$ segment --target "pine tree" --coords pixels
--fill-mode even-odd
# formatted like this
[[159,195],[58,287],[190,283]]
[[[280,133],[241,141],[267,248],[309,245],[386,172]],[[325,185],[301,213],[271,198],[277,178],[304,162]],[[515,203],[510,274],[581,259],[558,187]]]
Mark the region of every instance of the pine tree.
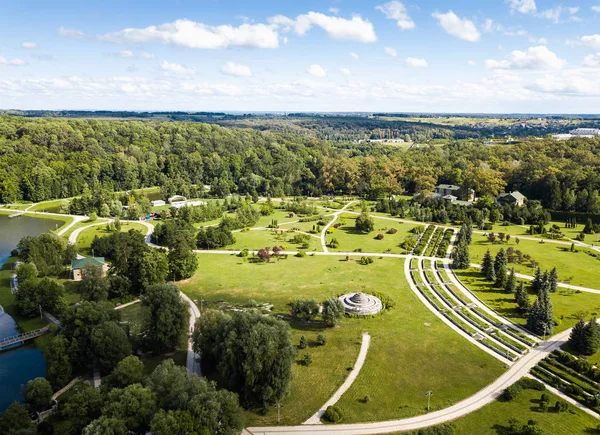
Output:
[[512,268],[509,275],[504,288],[505,292],[509,294],[514,294],[516,291],[517,286],[517,282],[514,268]]
[[487,280],[491,281],[491,274],[494,269],[494,266],[492,257],[489,248],[484,255],[482,265],[482,273],[486,278]]
[[552,303],[549,294],[549,284],[547,280],[543,282],[542,287],[538,293],[536,300],[529,312],[527,320],[527,326],[530,330],[539,335],[551,335],[553,330],[554,323]]
[[494,266],[496,276],[496,280],[495,285],[499,288],[504,288],[506,284],[507,280],[507,264],[506,253],[502,247],[497,254],[495,259]]
[[470,256],[468,246],[465,239],[463,238],[454,249],[453,258],[452,268],[457,269],[468,269],[470,265]]
[[495,286],[496,280],[496,275],[494,267],[491,267],[489,276],[487,276],[488,281],[492,282]]
[[549,290],[552,294],[553,293],[557,291],[558,275],[556,267],[554,267],[551,271],[548,276],[549,286]]
[[523,282],[521,281],[519,285],[516,290],[515,297],[516,302],[519,307],[519,309],[525,312],[530,309],[530,303],[528,295]]
[[540,290],[542,286],[542,273],[540,268],[537,268],[535,274],[534,278],[531,284],[531,290],[535,293],[537,294]]
[[584,320],[580,319],[577,323],[572,329],[568,343],[578,354],[583,352],[586,336],[586,324]]
[[472,240],[473,225],[471,220],[467,219],[464,224],[465,230],[465,239],[467,243],[467,244],[471,244]]
[[595,317],[591,317],[593,318],[585,325],[583,347],[581,353],[588,355],[592,355],[597,352],[600,347],[600,328]]

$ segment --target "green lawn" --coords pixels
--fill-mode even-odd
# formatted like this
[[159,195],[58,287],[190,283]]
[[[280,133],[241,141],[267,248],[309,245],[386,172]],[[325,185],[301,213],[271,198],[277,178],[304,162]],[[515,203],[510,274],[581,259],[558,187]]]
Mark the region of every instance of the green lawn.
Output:
[[30,208],[29,211],[43,212],[56,213],[60,213],[60,203],[62,200],[59,199],[55,200],[47,201],[38,203]]
[[[526,317],[518,309],[513,296],[505,293],[500,289],[495,288],[485,280],[479,270],[473,268],[465,271],[456,271],[457,276],[467,288],[471,290],[476,296],[497,313],[520,325],[525,325]],[[555,327],[554,334],[574,326],[581,316],[587,318],[600,312],[600,295],[591,293],[579,292],[559,288],[557,292],[551,295],[555,317],[560,321],[560,325]],[[532,302],[536,299],[534,295],[529,295]]]
[[[77,239],[75,246],[76,251],[81,254],[87,256],[91,256],[91,244],[96,236],[101,237],[109,235],[110,233],[104,224],[98,224],[100,225],[95,225],[81,231]],[[123,233],[132,229],[140,231],[142,234],[146,234],[147,229],[144,225],[132,222],[121,222],[121,230]]]
[[[597,429],[599,424],[598,420],[570,405],[569,406],[570,411],[559,414],[552,412],[543,413],[538,411],[540,397],[542,392],[530,390],[524,390],[517,398],[510,402],[496,401],[454,422],[457,434],[498,435],[506,434],[509,427],[509,419],[514,418],[525,424],[530,420],[535,420],[539,428],[543,429],[545,434],[595,434],[600,433]],[[546,390],[546,393],[550,399],[550,405],[552,408],[559,398]],[[431,400],[436,400],[434,395]]]
[[[372,338],[367,361],[355,383],[340,402],[349,421],[367,421],[406,417],[424,413],[423,393],[435,387],[441,404],[446,406],[471,395],[492,381],[504,371],[504,365],[466,340],[449,328],[429,311],[410,290],[403,276],[403,261],[395,259],[376,259],[373,264],[364,267],[354,260],[348,261],[334,257],[319,257],[291,258],[266,264],[252,264],[238,256],[200,255],[200,266],[193,278],[180,283],[181,289],[195,299],[203,299],[205,308],[223,301],[241,305],[253,300],[259,303],[273,303],[275,314],[288,314],[287,302],[295,298],[315,298],[320,301],[350,291],[380,292],[389,295],[396,303],[396,307],[374,319],[345,319],[335,328],[326,328],[327,344],[323,347],[314,347],[299,352],[299,358],[306,352],[313,356],[313,363],[308,367],[295,365],[291,394],[282,406],[282,424],[299,424],[311,416],[343,382],[357,357],[362,332],[368,331]],[[273,408],[265,417],[248,413],[249,425],[275,424],[276,412]],[[322,329],[318,324],[310,333],[297,325],[292,325],[294,343],[304,333],[311,342]],[[371,397],[370,405],[358,401],[367,395]],[[460,367],[449,375],[447,367]]]
[[[405,253],[399,246],[406,237],[410,234],[410,230],[415,226],[411,224],[378,219],[374,219],[374,231],[368,234],[362,233],[356,230],[355,225],[357,215],[342,214],[335,223],[345,223],[332,233],[326,236],[327,243],[334,237],[339,243],[339,249],[329,249],[333,251],[350,252],[360,248],[365,252],[405,254]],[[387,230],[394,228],[398,231],[394,234],[387,234]],[[375,238],[379,233],[385,237],[380,241]]]
[[[300,249],[300,245],[291,243],[290,239],[294,237],[294,233],[290,231],[286,231],[282,233],[277,233],[273,230],[252,230],[250,231],[241,231],[232,233],[236,240],[235,244],[226,246],[226,249],[244,250],[242,249],[256,250],[267,247],[284,246],[286,250],[296,250]],[[311,237],[310,242],[309,251],[322,251],[319,238]]]
[[[473,240],[470,248],[471,262],[481,264],[485,253],[488,248],[494,256],[502,247],[506,250],[509,246],[526,254],[530,255],[532,259],[538,262],[542,270],[550,270],[553,266],[557,267],[560,281],[580,286],[600,289],[600,261],[587,253],[593,251],[583,248],[577,248],[577,252],[569,252],[570,245],[565,245],[547,242],[543,243],[536,241],[520,239],[520,243],[516,243],[515,237],[511,238],[509,242],[492,244],[482,235],[473,233]],[[509,264],[509,267],[515,266],[515,271],[533,276],[535,270],[528,264],[516,265]]]

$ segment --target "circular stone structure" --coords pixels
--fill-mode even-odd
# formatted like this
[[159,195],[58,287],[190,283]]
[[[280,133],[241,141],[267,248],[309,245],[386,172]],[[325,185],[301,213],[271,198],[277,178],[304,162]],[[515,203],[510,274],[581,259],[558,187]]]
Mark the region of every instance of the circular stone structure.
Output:
[[378,297],[359,292],[357,293],[349,293],[339,297],[339,298],[343,305],[346,313],[358,315],[371,315],[379,313],[383,307],[382,303]]

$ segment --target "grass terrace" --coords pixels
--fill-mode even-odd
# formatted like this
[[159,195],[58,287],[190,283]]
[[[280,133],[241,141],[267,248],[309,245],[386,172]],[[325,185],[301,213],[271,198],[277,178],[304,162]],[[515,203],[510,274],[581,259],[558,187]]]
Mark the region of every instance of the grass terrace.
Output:
[[[75,246],[76,251],[85,256],[92,256],[91,245],[95,237],[103,237],[108,235],[111,233],[106,228],[106,224],[98,224],[82,230],[77,239]],[[139,231],[143,234],[146,234],[147,229],[144,225],[132,222],[121,222],[121,232],[126,232],[132,229]]]

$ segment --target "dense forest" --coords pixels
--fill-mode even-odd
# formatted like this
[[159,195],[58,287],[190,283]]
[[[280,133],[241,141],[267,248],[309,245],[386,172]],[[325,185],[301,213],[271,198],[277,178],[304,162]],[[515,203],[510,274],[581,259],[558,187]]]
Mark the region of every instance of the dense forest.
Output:
[[18,200],[35,201],[70,197],[84,194],[99,197],[113,192],[160,185],[163,196],[177,193],[188,194],[196,186],[211,185],[213,195],[222,196],[233,193],[279,197],[283,195],[318,195],[336,193],[354,193],[374,200],[402,193],[431,192],[437,183],[453,183],[474,189],[479,196],[493,197],[506,190],[519,190],[531,200],[539,200],[543,206],[552,210],[600,213],[599,187],[600,140],[580,139],[558,142],[547,139],[532,139],[513,144],[487,145],[477,139],[454,141],[443,147],[423,146],[409,151],[383,144],[358,144],[331,142],[299,135],[257,131],[253,129],[225,128],[211,124],[184,122],[131,121],[10,117],[0,116],[0,203],[10,203]]

